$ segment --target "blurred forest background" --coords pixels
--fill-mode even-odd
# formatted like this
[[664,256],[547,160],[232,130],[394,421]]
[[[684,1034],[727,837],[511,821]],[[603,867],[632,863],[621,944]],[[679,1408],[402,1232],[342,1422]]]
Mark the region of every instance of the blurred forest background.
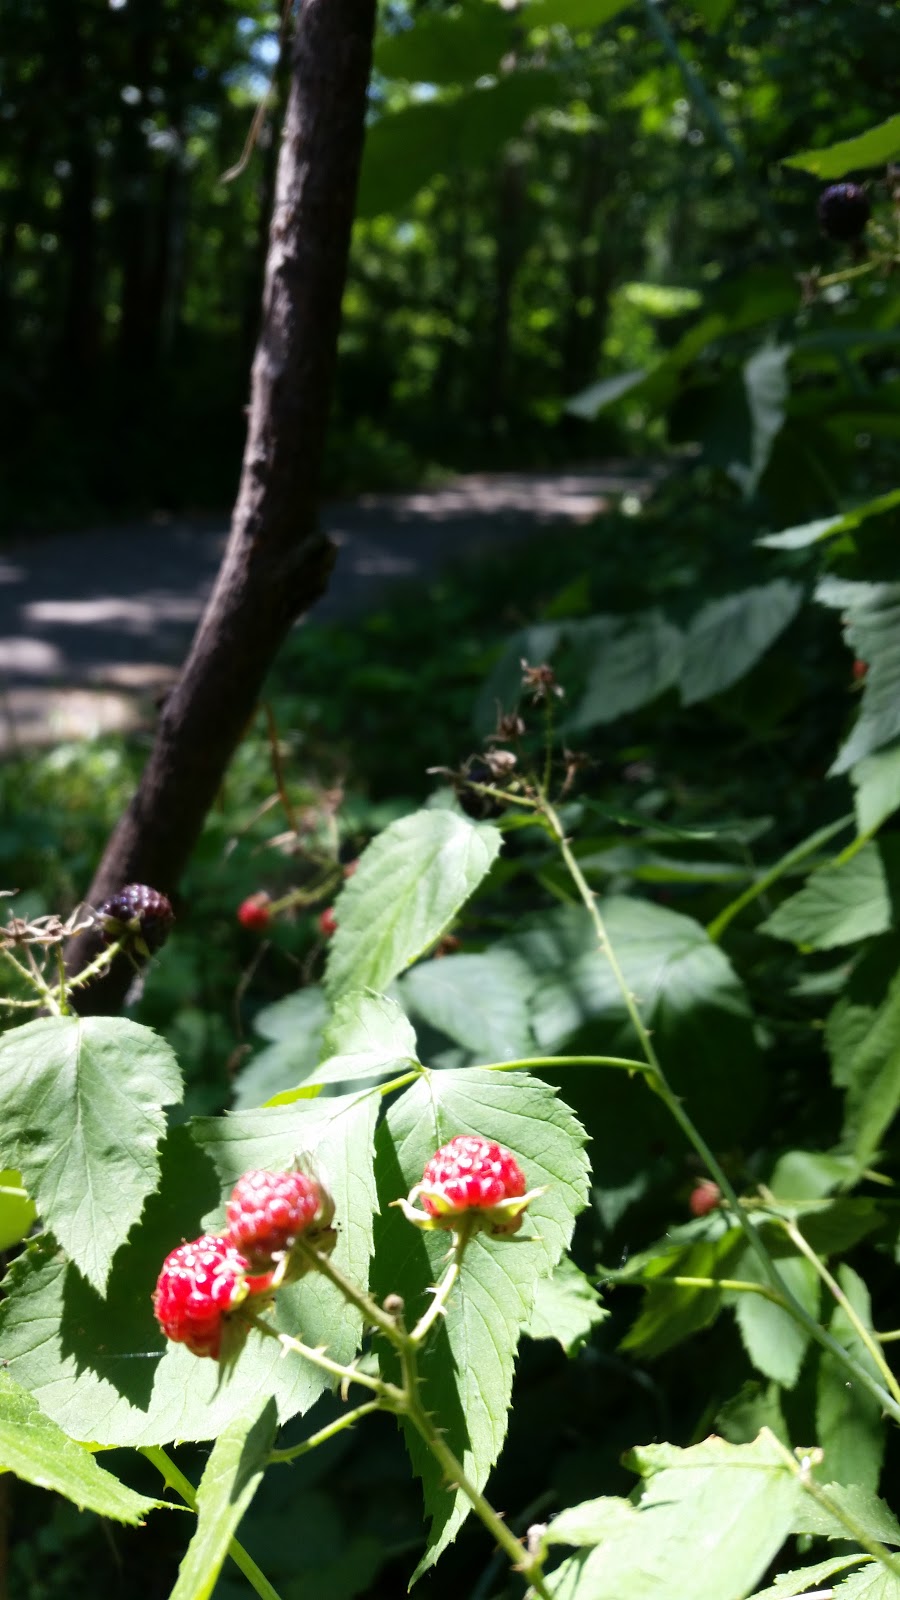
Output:
[[[608,416],[567,404],[590,384],[657,363],[705,313],[741,330],[797,310],[797,274],[835,257],[819,236],[811,175],[779,168],[781,158],[852,135],[892,113],[900,52],[893,4],[709,0],[663,7],[650,0],[535,0],[519,7],[478,0],[452,5],[391,1],[382,9],[367,145],[345,312],[327,484],[334,491],[408,484],[438,470],[560,462],[696,439],[706,420],[696,414],[721,351],[707,333],[683,353],[702,360],[666,429],[659,424],[659,394],[640,390]],[[236,485],[277,148],[279,14],[247,3],[183,4],[181,0],[3,0],[0,196],[0,402],[6,421],[0,448],[2,523],[44,525],[139,509],[225,507]],[[808,390],[818,390],[837,360],[834,338],[809,349],[812,329],[836,322],[833,308],[804,317]],[[740,446],[739,395],[704,444],[712,458]],[[874,299],[874,284],[866,315],[888,347],[894,310]],[[816,408],[808,392],[792,411],[815,432]],[[850,444],[831,417],[829,446]],[[256,144],[236,173],[253,127]],[[826,474],[820,449],[810,472]]]

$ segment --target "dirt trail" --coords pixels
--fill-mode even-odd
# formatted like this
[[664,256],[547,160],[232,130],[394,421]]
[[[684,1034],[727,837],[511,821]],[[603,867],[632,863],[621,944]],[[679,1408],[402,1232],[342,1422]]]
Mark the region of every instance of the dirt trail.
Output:
[[[226,519],[197,522],[158,519],[145,523],[21,541],[0,553],[0,752],[136,726],[146,719],[153,699],[175,676],[213,583],[227,534]],[[526,538],[548,523],[563,527],[588,522],[618,497],[646,486],[629,468],[608,467],[551,474],[481,474],[459,478],[446,487],[402,495],[371,495],[323,507],[322,522],[340,550],[328,593],[315,610],[315,618],[336,617],[370,605],[377,592],[396,580],[427,579],[456,559]]]

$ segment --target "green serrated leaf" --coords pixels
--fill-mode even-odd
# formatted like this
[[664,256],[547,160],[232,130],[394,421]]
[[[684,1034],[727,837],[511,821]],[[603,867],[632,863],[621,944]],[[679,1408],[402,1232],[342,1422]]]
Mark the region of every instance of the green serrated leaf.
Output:
[[579,733],[598,726],[604,726],[654,700],[677,682],[683,659],[683,640],[681,630],[667,619],[660,610],[654,610],[623,616],[599,616],[566,626],[566,637],[587,665],[585,690],[566,719],[566,732]]
[[326,1056],[297,1089],[285,1091],[273,1098],[272,1104],[287,1104],[298,1098],[315,1095],[324,1084],[371,1079],[401,1072],[417,1062],[415,1032],[405,1013],[395,1001],[371,990],[344,995],[337,1001],[332,1018],[324,1031],[323,1046]]
[[197,1490],[197,1526],[180,1565],[178,1577],[169,1600],[209,1600],[227,1555],[229,1545],[261,1482],[278,1427],[277,1407],[270,1397],[261,1404],[258,1400],[232,1422],[217,1438]]
[[622,1348],[648,1359],[656,1357],[714,1321],[724,1304],[721,1290],[668,1283],[667,1277],[714,1279],[735,1276],[732,1267],[742,1250],[743,1238],[738,1229],[726,1228],[717,1238],[694,1241],[679,1249],[668,1251],[648,1263],[644,1270],[655,1274],[655,1281],[648,1286],[640,1314],[622,1342]]
[[795,616],[802,598],[802,591],[798,585],[779,579],[771,583],[711,601],[696,614],[687,630],[684,660],[680,681],[682,703],[692,705],[721,692],[742,678],[760,658]]
[[[873,1492],[877,1490],[885,1448],[885,1426],[879,1402],[857,1382],[848,1380],[846,1369],[830,1354],[822,1351],[819,1364],[816,1411],[818,1440],[824,1452],[824,1471],[837,1483],[857,1486]],[[830,1333],[875,1378],[881,1377],[870,1354],[842,1306],[836,1305],[830,1325]],[[871,1332],[872,1325],[870,1297],[864,1281],[844,1262],[836,1269],[840,1286],[861,1323]]]
[[633,1534],[635,1521],[640,1513],[631,1502],[613,1497],[604,1496],[564,1509],[549,1524],[544,1535],[546,1545],[563,1544],[584,1547],[592,1547],[610,1538]]
[[481,953],[452,955],[415,966],[401,981],[404,1000],[419,1018],[489,1062],[517,1059],[533,1054],[536,1047],[529,1020],[532,980],[530,968],[514,951],[495,946]]
[[892,910],[889,884],[880,847],[870,842],[845,860],[824,867],[811,874],[803,888],[784,902],[761,926],[764,932],[804,948],[822,950],[837,948],[886,931],[892,925]]
[[[764,1296],[749,1292],[736,1292],[728,1295],[748,1356],[758,1371],[783,1387],[792,1389],[796,1384],[809,1342],[809,1334],[787,1311]],[[778,1260],[778,1271],[790,1290],[814,1319],[818,1317],[820,1284],[817,1273],[810,1262],[800,1256],[789,1256]],[[735,1263],[734,1276],[740,1280],[761,1283],[767,1281],[753,1252],[747,1248]]]
[[842,1060],[841,1076],[847,1090],[844,1126],[842,1136],[844,1145],[854,1157],[858,1171],[868,1165],[877,1152],[882,1138],[900,1106],[900,973],[892,980],[882,1003],[867,1020],[866,1028],[856,1045]]
[[743,1384],[737,1394],[723,1404],[715,1419],[716,1426],[724,1438],[735,1444],[751,1443],[764,1428],[769,1431],[787,1447],[791,1442],[781,1403],[781,1391],[777,1384],[769,1383],[764,1386],[754,1379]]
[[165,1504],[133,1491],[100,1466],[89,1449],[70,1438],[40,1408],[34,1398],[5,1371],[0,1370],[0,1472],[10,1471],[24,1481],[61,1494],[82,1509],[129,1524],[141,1524],[147,1513]]
[[814,1588],[825,1580],[862,1562],[870,1562],[871,1558],[856,1553],[831,1558],[809,1566],[779,1574],[774,1583],[752,1596],[749,1600],[789,1600]]
[[[529,1210],[522,1233],[504,1241],[478,1236],[472,1243],[446,1317],[423,1355],[424,1402],[472,1480],[483,1487],[505,1436],[517,1343],[530,1322],[538,1281],[550,1274],[570,1242],[575,1217],[586,1202],[588,1190],[583,1130],[549,1085],[521,1074],[468,1070],[431,1073],[392,1104],[376,1138],[376,1168],[382,1210],[373,1270],[376,1294],[401,1293],[411,1319],[425,1310],[428,1286],[438,1281],[446,1257],[447,1235],[418,1233],[390,1203],[419,1182],[428,1157],[457,1133],[479,1133],[511,1149],[523,1167],[529,1187],[547,1186]],[[417,1473],[421,1476],[432,1527],[420,1572],[430,1566],[455,1536],[470,1507],[460,1491],[447,1487],[433,1459],[410,1430],[407,1440]]]
[[556,1600],[691,1600],[720,1600],[747,1595],[779,1550],[796,1517],[800,1489],[766,1430],[751,1444],[735,1446],[715,1438],[683,1451],[668,1445],[647,1447],[633,1453],[632,1462],[646,1477],[633,1519],[625,1516],[593,1550],[571,1558],[545,1580]]
[[834,1594],[835,1600],[900,1600],[900,1579],[880,1565],[875,1563],[852,1574],[835,1588]]
[[574,1356],[591,1335],[593,1328],[608,1318],[609,1312],[600,1304],[598,1292],[590,1280],[568,1256],[564,1255],[551,1276],[539,1279],[530,1318],[524,1331],[531,1339],[556,1339],[567,1356]]
[[[890,1547],[900,1546],[900,1524],[888,1505],[872,1491],[859,1485],[845,1485],[829,1482],[821,1484],[831,1502],[849,1515],[861,1533]],[[792,1532],[842,1540],[847,1540],[847,1527],[826,1507],[805,1493],[798,1506],[798,1513],[792,1528]]]
[[331,942],[324,986],[333,1002],[349,991],[370,988],[382,992],[394,978],[435,943],[481,882],[499,854],[502,837],[498,829],[446,810],[423,810],[393,823],[376,837],[360,857],[358,869],[341,893],[337,932]]
[[20,1171],[40,1214],[88,1280],[102,1290],[107,1280],[112,1258],[139,1217],[148,1195],[157,1187],[159,1173],[158,1146],[166,1127],[163,1107],[182,1098],[181,1074],[170,1046],[147,1027],[114,1017],[49,1017],[12,1030],[0,1039],[0,1152]]
[[842,177],[850,172],[870,167],[883,166],[900,155],[900,115],[896,115],[852,138],[821,149],[806,151],[793,157],[784,159],[784,165],[806,171],[821,179],[833,179]]
[[[183,1346],[167,1345],[152,1316],[151,1294],[164,1257],[179,1243],[223,1222],[225,1198],[239,1174],[254,1167],[284,1167],[305,1154],[333,1193],[339,1232],[333,1259],[357,1282],[367,1282],[375,1201],[371,1150],[380,1096],[369,1092],[238,1114],[173,1129],[162,1148],[162,1184],[114,1264],[104,1300],[46,1238],[29,1245],[12,1266],[0,1310],[0,1347],[12,1374],[71,1436],[107,1445],[150,1445],[215,1437],[256,1397],[275,1396],[281,1422],[315,1404],[328,1380],[303,1360],[284,1360],[279,1345],[252,1330],[231,1372],[223,1376],[216,1362],[194,1358]],[[310,1276],[280,1291],[270,1320],[287,1333],[301,1328],[309,1342],[326,1344],[339,1361],[352,1360],[359,1346],[360,1319],[324,1280]]]

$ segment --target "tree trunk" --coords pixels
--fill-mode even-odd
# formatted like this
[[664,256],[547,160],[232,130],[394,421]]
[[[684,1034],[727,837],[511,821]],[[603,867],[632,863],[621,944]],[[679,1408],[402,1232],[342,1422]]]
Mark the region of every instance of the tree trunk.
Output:
[[[334,551],[317,526],[317,497],[362,143],[376,0],[302,0],[297,24],[270,236],[260,334],[253,367],[251,402],[241,481],[222,567],[181,675],[162,712],[156,741],[135,797],[110,840],[87,897],[95,907],[127,881],[140,881],[170,894],[175,889],[235,749],[254,710],[263,681],[290,626],[325,590]],[[77,1001],[83,1012],[113,1011],[121,1002],[131,977],[126,963],[85,991]],[[77,972],[93,952],[89,936],[71,942],[68,969]]]

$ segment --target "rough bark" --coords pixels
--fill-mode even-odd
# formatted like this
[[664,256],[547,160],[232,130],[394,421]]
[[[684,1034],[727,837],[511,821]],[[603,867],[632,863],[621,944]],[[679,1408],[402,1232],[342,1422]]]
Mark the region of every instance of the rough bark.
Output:
[[[376,0],[302,0],[292,48],[290,86],[282,136],[242,475],[223,564],[181,675],[163,709],[155,744],[135,797],[112,836],[87,897],[96,906],[124,883],[138,880],[171,895],[191,853],[233,753],[252,714],[264,679],[290,626],[324,591],[333,559],[333,549],[318,529],[318,489],[361,150]],[[91,985],[77,1002],[82,1011],[111,1011],[121,1004],[131,973],[122,962],[108,977]],[[77,972],[91,953],[89,941],[74,941],[68,955],[69,969]]]

